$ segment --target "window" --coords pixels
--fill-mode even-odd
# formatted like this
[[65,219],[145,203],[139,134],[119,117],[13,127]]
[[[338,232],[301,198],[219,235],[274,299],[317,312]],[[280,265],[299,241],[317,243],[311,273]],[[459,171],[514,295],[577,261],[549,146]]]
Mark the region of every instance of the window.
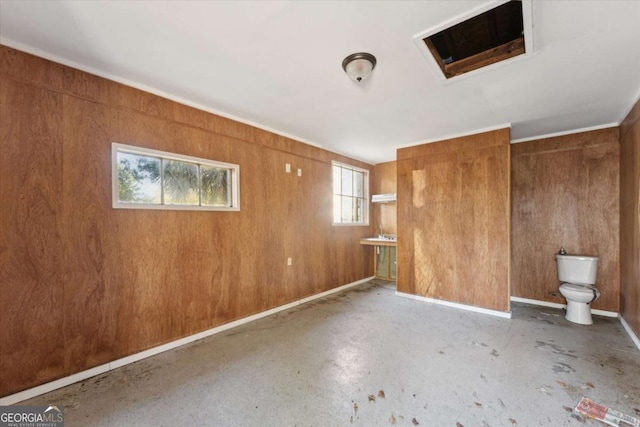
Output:
[[239,165],[231,164],[137,147],[112,142],[112,166],[113,208],[148,209],[200,210],[221,210],[236,211],[240,210],[239,199]]
[[368,225],[369,221],[368,214],[368,197],[369,199],[368,176],[369,172],[367,170],[336,162],[332,162],[333,174],[333,225]]

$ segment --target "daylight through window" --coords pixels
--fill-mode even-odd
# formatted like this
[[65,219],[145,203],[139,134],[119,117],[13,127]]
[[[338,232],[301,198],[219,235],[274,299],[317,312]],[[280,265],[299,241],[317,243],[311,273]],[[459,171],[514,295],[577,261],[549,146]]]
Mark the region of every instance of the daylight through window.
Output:
[[237,165],[115,143],[112,143],[113,208],[154,209],[219,210],[239,210],[239,166]]
[[369,179],[367,170],[336,162],[332,162],[333,174],[333,221],[334,225],[368,225],[368,195],[369,191],[368,184]]

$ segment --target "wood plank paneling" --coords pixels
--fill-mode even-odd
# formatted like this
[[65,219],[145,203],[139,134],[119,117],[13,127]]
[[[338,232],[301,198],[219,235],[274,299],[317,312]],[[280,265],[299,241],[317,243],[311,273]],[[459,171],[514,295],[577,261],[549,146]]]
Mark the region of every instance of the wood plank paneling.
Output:
[[[332,227],[332,159],[370,169],[373,187],[373,166],[258,129],[166,100],[107,80],[0,46],[0,147],[4,153],[0,158],[0,324],[0,397],[256,313],[373,275],[370,254],[358,241],[371,234],[372,227]],[[111,141],[232,163],[240,164],[241,211],[223,212],[113,209],[111,204]],[[291,163],[294,173],[285,173],[285,163]],[[286,257],[293,257],[293,266],[286,266]]]
[[[397,151],[397,157],[398,161],[424,157],[425,147],[429,147],[430,156],[443,155],[453,155],[471,151],[480,147],[484,148],[504,146],[503,134],[504,130],[496,132],[488,132],[460,137],[426,144],[402,148]],[[478,141],[479,137],[482,141],[479,145]]]
[[63,205],[60,195],[62,191],[62,143],[63,135],[62,96],[49,91],[0,78],[0,196],[0,326],[0,396],[22,384],[35,384],[64,375],[65,342],[63,329],[64,311],[64,238],[61,223]]
[[335,160],[347,163],[367,169],[372,168],[369,164],[307,144],[226,118],[171,101],[143,91],[106,80],[102,78],[4,46],[0,45],[0,74],[8,78],[76,97],[82,98],[126,111],[141,113],[192,127],[201,128],[214,134],[242,141],[265,146],[272,149],[319,161],[329,162]]
[[509,190],[509,129],[504,129],[491,132],[398,150],[398,291],[501,311],[509,311],[509,233],[510,227]]
[[620,137],[624,139],[629,131],[637,132],[638,126],[640,123],[640,99],[631,109],[630,111],[620,124]]
[[620,129],[621,160],[620,165],[620,267],[621,280],[620,287],[620,313],[635,332],[640,337],[640,101],[638,101],[622,123]]
[[114,235],[110,229],[111,197],[111,172],[104,159],[110,154],[109,145],[99,141],[111,141],[113,136],[110,131],[117,121],[117,111],[94,103],[78,100],[64,95],[63,109],[64,137],[62,143],[63,161],[61,202],[62,206],[61,217],[64,251],[61,260],[64,267],[64,295],[65,319],[64,330],[66,351],[65,372],[71,373],[78,364],[92,367],[111,360],[113,343],[116,338],[113,318],[117,288],[112,276],[118,269],[118,260],[111,255],[122,255],[116,249]]
[[[397,163],[393,161],[375,165],[375,171],[374,184],[372,194],[376,194],[397,193]],[[382,225],[384,234],[390,234],[397,235],[397,203],[377,203],[373,205],[373,215],[374,219],[373,224],[376,230],[379,230],[379,225]]]
[[521,143],[512,145],[512,291],[514,296],[564,304],[564,299],[559,293],[555,255],[563,245],[570,254],[596,255],[600,257],[596,287],[602,292],[601,298],[593,304],[593,308],[619,312],[619,244],[618,239],[619,217],[619,148],[617,127],[607,129]]

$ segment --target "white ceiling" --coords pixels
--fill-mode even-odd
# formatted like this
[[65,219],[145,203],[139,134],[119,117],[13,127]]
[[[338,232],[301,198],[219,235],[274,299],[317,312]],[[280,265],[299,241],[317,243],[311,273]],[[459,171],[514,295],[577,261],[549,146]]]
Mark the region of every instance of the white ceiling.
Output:
[[[397,148],[511,124],[513,140],[619,123],[640,95],[640,1],[532,1],[534,54],[445,84],[414,43],[412,37],[487,4],[481,1],[123,1],[0,1],[0,43],[26,51],[251,124],[372,163],[394,160]],[[374,54],[379,62],[371,77],[359,84],[348,79],[340,66],[344,57],[360,50]]]

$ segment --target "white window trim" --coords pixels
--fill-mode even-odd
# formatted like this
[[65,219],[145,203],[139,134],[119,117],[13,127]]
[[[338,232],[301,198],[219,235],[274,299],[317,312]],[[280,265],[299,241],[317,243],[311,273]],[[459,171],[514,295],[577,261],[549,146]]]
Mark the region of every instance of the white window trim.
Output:
[[[333,166],[338,166],[350,169],[364,173],[364,197],[365,201],[364,205],[364,221],[361,223],[351,222],[347,223],[339,222],[340,223],[333,222],[333,212],[332,215],[332,225],[340,227],[341,226],[369,226],[370,203],[369,202],[370,197],[369,188],[369,175],[370,171],[366,169],[355,166],[346,163],[335,161],[331,161],[332,171],[332,181],[333,179]],[[332,184],[332,188],[331,192],[332,196],[334,195],[333,190],[333,181]],[[332,204],[333,202],[333,196],[332,198]]]
[[[112,142],[112,155],[111,159],[112,173],[112,205],[114,209],[140,209],[163,210],[186,210],[209,211],[240,211],[240,167],[239,165],[190,156],[156,150]],[[117,158],[118,152],[134,154],[147,155],[155,157],[160,157],[167,160],[174,160],[200,164],[200,165],[217,167],[229,169],[230,173],[231,207],[164,204],[121,203],[118,198],[118,181]]]

